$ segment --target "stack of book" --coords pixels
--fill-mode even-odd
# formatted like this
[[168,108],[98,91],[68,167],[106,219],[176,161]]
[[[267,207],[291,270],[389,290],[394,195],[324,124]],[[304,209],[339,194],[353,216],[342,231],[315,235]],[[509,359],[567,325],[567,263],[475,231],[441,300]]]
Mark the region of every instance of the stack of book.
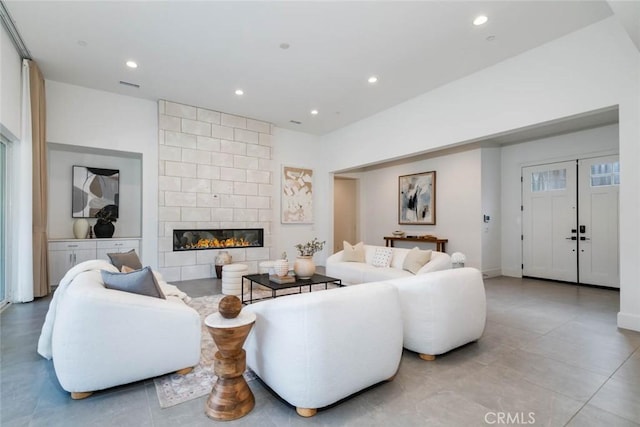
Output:
[[287,276],[270,275],[269,278],[270,281],[280,284],[293,283],[295,282],[295,277],[286,275]]

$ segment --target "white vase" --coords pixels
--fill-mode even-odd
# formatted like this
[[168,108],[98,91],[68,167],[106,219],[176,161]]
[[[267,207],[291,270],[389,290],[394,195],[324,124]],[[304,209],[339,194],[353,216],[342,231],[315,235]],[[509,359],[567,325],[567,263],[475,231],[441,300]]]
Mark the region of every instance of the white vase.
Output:
[[297,277],[301,279],[308,279],[312,277],[315,272],[316,268],[315,264],[312,256],[298,256],[294,264],[294,271]]
[[76,239],[85,239],[87,236],[89,229],[89,223],[86,219],[82,218],[78,219],[76,219],[73,224],[73,232]]
[[275,274],[281,277],[287,276],[288,274],[289,268],[289,264],[287,260],[285,259],[281,259],[274,261],[274,265],[273,267]]

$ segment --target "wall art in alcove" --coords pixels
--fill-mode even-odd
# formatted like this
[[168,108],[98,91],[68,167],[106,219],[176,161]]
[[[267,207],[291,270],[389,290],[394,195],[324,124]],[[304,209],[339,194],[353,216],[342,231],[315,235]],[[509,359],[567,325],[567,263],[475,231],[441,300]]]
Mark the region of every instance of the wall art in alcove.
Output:
[[72,218],[94,218],[99,210],[108,205],[114,205],[119,206],[119,170],[89,167],[83,166],[73,166],[72,174]]

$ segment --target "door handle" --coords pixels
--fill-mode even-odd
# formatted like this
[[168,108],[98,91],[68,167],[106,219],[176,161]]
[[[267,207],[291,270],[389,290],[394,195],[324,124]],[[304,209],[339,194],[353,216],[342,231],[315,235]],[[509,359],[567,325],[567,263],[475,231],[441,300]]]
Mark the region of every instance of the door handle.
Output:
[[577,240],[577,237],[576,236],[572,236],[570,237],[566,237],[566,240],[573,240],[573,241]]
[[582,241],[591,240],[591,239],[587,237],[581,236],[580,239]]

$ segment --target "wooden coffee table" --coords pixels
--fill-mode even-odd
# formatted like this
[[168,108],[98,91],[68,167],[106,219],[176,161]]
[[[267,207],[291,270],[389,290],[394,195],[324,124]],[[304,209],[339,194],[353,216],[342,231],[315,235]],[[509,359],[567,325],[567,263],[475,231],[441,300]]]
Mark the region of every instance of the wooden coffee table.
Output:
[[[311,293],[312,289],[312,286],[318,284],[325,284],[325,289],[328,289],[328,285],[331,283],[340,287],[344,286],[340,279],[335,278],[318,274],[314,274],[310,279],[298,279],[296,278],[294,282],[281,284],[271,281],[268,274],[252,274],[243,276],[242,287],[242,303],[247,304],[266,299],[276,298],[278,296],[284,296],[282,295],[277,295],[277,291],[294,288],[300,288],[298,293],[302,293],[303,287],[308,286]],[[254,299],[253,296],[253,284],[261,285],[271,289],[271,295],[272,296]],[[249,299],[245,299],[244,294],[244,284],[245,278],[249,283]]]

